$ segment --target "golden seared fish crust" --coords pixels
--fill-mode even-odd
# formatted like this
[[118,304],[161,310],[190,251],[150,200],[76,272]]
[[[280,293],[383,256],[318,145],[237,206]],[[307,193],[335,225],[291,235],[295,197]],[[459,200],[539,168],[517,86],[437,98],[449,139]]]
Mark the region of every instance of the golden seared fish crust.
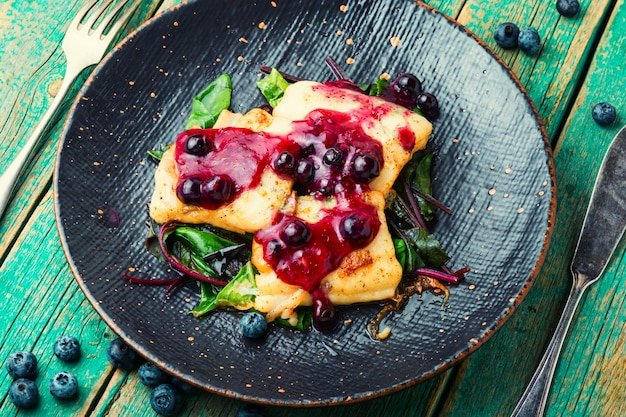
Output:
[[[244,115],[224,111],[218,120],[216,128],[228,126],[241,127],[277,135],[286,135],[293,131],[293,122],[304,120],[310,112],[320,109],[349,114],[352,121],[358,123],[367,135],[381,143],[383,156],[383,165],[378,176],[368,184],[370,190],[360,196],[375,208],[381,224],[378,233],[366,247],[352,251],[341,261],[340,266],[322,279],[320,286],[334,305],[341,305],[390,299],[395,295],[402,276],[402,269],[395,255],[394,245],[388,229],[384,212],[385,199],[400,172],[416,151],[425,148],[433,126],[423,117],[411,111],[377,97],[372,97],[349,89],[308,81],[302,81],[290,85],[271,115],[263,110],[255,109]],[[155,187],[150,206],[150,215],[158,223],[173,221],[196,224],[207,224],[237,232],[256,232],[270,225],[278,211],[292,214],[310,223],[319,222],[323,209],[332,209],[337,203],[333,197],[321,200],[311,196],[294,197],[293,182],[277,175],[269,166],[264,169],[260,185],[244,192],[230,203],[213,210],[182,203],[176,194],[178,175],[172,146],[163,156],[155,175]],[[252,247],[252,262],[259,271],[256,280],[258,291],[254,308],[266,314],[268,322],[280,317],[289,320],[296,318],[295,307],[312,304],[311,294],[300,287],[283,282],[263,257],[263,246],[254,240]]]
[[[360,123],[365,133],[382,143],[384,163],[379,175],[369,183],[370,189],[380,191],[386,194],[391,188],[401,170],[411,158],[414,152],[425,148],[432,130],[432,125],[426,118],[401,106],[393,104],[379,97],[366,95],[361,92],[339,87],[331,88],[324,84],[311,81],[302,81],[289,86],[286,90],[283,98],[273,111],[274,118],[281,120],[302,120],[311,112],[318,109],[332,110],[353,115]],[[413,144],[407,149],[408,138],[404,138],[403,134],[413,136]],[[276,131],[280,132],[279,126],[272,126]]]
[[[155,174],[155,187],[150,204],[150,215],[156,223],[165,223],[171,221],[194,224],[208,224],[228,230],[240,233],[247,232],[254,232],[270,224],[274,214],[281,209],[291,193],[292,181],[279,177],[269,166],[264,169],[259,186],[241,193],[239,197],[230,203],[213,210],[207,209],[199,206],[186,204],[179,200],[176,193],[178,174],[174,157],[174,144],[163,155]],[[261,131],[271,124],[273,118],[270,114],[260,109],[254,109],[244,115],[224,111],[214,127],[219,128],[229,125],[246,128],[256,131]]]
[[[326,275],[320,285],[334,305],[343,305],[387,299],[394,296],[402,275],[402,268],[395,256],[394,245],[386,223],[384,212],[385,198],[381,192],[373,191],[363,195],[364,201],[375,206],[381,223],[379,231],[373,241],[366,247],[352,252],[342,260],[339,268]],[[280,280],[272,269],[263,258],[263,247],[255,241],[252,248],[252,262],[260,273],[256,278],[258,292],[255,302],[254,308],[265,313],[269,322],[278,317],[288,318],[295,308],[301,305],[311,305],[312,301],[310,294],[298,286],[288,284]],[[309,196],[297,197],[294,215],[310,223],[319,221],[324,209],[330,209],[336,204],[333,199],[319,200]]]

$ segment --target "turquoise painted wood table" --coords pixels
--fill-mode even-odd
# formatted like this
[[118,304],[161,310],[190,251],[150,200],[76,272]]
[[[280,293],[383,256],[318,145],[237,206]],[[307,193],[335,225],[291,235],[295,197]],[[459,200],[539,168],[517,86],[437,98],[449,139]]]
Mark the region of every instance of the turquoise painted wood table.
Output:
[[[553,151],[558,201],[552,237],[542,266],[530,291],[504,325],[483,345],[459,363],[425,381],[388,395],[351,404],[320,407],[264,407],[267,416],[509,416],[530,379],[555,328],[571,284],[569,266],[599,165],[612,138],[626,122],[626,3],[622,0],[581,0],[579,11],[572,17],[561,16],[553,2],[462,1],[428,1],[429,6],[452,18],[483,41],[511,70],[535,104]],[[52,179],[59,140],[72,102],[91,73],[89,68],[79,76],[46,130],[39,148],[24,170],[0,224],[0,324],[0,357],[2,361],[18,349],[32,351],[39,360],[36,381],[40,394],[39,404],[33,410],[20,410],[10,401],[8,393],[12,379],[4,368],[0,372],[0,415],[62,416],[73,415],[155,415],[149,402],[150,390],[139,380],[136,369],[125,371],[113,367],[106,358],[106,347],[116,336],[96,312],[75,281],[61,245],[55,218]],[[626,416],[626,323],[625,246],[620,243],[601,280],[584,295],[565,342],[547,403],[546,416]],[[34,2],[3,0],[0,7],[0,173],[5,170],[56,95],[66,66],[61,44],[66,27],[84,2],[39,0]],[[180,416],[238,416],[244,402],[197,390],[184,398]],[[506,50],[497,45],[492,34],[498,25],[507,21],[539,30],[542,47],[536,55],[529,55],[516,48]],[[62,368],[75,374],[79,381],[79,397],[61,402],[48,393],[48,379]],[[129,20],[118,40],[180,1],[143,1]],[[62,364],[52,353],[53,342],[62,334],[72,334],[81,340],[81,360]],[[592,119],[592,107],[599,102],[609,102],[617,109],[617,121],[603,127]],[[233,2],[233,13],[246,6],[246,2]],[[355,7],[355,1],[346,0],[345,8]],[[269,3],[280,8],[281,0]]]

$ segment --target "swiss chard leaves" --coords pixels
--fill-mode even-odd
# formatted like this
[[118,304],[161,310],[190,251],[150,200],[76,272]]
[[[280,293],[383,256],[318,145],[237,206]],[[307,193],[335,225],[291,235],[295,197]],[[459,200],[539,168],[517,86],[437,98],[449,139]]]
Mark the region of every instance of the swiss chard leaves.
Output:
[[400,238],[395,238],[394,241],[395,253],[398,260],[404,271],[409,271],[417,269],[425,266],[425,264],[414,247],[406,242]]
[[193,99],[192,110],[191,114],[184,129],[189,129],[194,127],[205,128],[209,128],[213,127],[221,112],[230,107],[232,92],[232,83],[229,74],[222,74],[211,83]]
[[240,310],[247,310],[253,307],[257,291],[255,278],[256,270],[249,261],[230,282],[220,290],[218,292],[213,285],[201,283],[201,299],[197,306],[190,312],[197,317],[204,315],[218,308],[234,308]]
[[387,79],[382,78],[378,78],[374,83],[368,84],[362,84],[358,87],[367,94],[371,96],[378,96],[383,95],[384,91],[390,85]]
[[270,74],[257,82],[257,86],[271,107],[276,107],[282,98],[286,89],[289,85],[289,84],[277,69],[272,68]]
[[414,229],[405,230],[404,235],[417,250],[420,256],[424,261],[427,264],[435,266],[442,266],[449,259],[447,254],[438,240],[434,236],[423,229],[419,228],[412,228]]
[[[416,154],[410,163],[406,165],[402,173],[404,179],[412,188],[416,188],[425,194],[432,195],[431,182],[432,154],[427,153],[425,154]],[[427,222],[434,218],[434,210],[425,200],[415,193],[413,191],[413,195],[418,205],[423,217]]]

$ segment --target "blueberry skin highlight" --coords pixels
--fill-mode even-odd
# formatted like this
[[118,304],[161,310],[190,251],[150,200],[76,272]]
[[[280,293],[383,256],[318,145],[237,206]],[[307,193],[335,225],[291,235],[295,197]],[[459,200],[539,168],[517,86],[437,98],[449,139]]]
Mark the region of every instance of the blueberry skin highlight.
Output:
[[76,377],[72,373],[65,371],[61,371],[56,374],[50,379],[49,384],[49,390],[52,395],[56,398],[60,399],[65,400],[73,398],[77,395],[78,391],[78,382]]
[[24,378],[17,378],[11,385],[9,389],[9,397],[11,401],[16,407],[25,409],[29,408],[33,408],[38,404],[39,398],[39,394],[37,386],[32,380]]
[[159,414],[165,416],[173,416],[177,414],[181,407],[181,398],[179,393],[169,384],[162,384],[153,388],[150,397],[150,404],[154,411]]
[[80,347],[80,343],[75,337],[71,336],[61,336],[55,343],[53,349],[55,354],[60,360],[68,362],[76,361],[80,358],[81,354]]
[[7,371],[11,377],[15,379],[20,378],[33,378],[37,373],[37,359],[34,354],[28,351],[22,350],[13,353],[6,359],[5,366]]
[[572,17],[574,16],[579,12],[580,4],[578,0],[557,0],[556,4],[556,8],[559,13],[563,16],[568,17]]
[[243,315],[240,320],[240,327],[241,331],[244,336],[249,338],[256,339],[262,338],[265,334],[267,330],[267,322],[264,316],[256,312],[251,312]]
[[517,25],[511,22],[504,22],[497,26],[493,34],[496,44],[503,48],[508,49],[514,48],[518,46],[518,38],[520,31]]
[[592,110],[592,116],[595,121],[600,125],[605,126],[609,125],[615,121],[617,116],[615,107],[611,104],[606,102],[600,102],[595,105]]
[[533,27],[529,27],[524,29],[519,33],[518,40],[518,45],[520,49],[524,52],[529,55],[536,55],[541,48],[541,43],[540,36],[537,30]]

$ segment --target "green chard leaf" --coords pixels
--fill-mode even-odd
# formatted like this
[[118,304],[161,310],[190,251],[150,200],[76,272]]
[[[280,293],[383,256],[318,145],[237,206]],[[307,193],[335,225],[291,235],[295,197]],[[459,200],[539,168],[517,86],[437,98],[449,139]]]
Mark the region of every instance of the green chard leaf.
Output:
[[271,107],[276,107],[282,98],[286,89],[289,85],[288,81],[286,81],[279,71],[274,68],[272,68],[271,72],[265,77],[257,82],[257,86]]
[[280,318],[274,319],[276,323],[282,326],[293,328],[297,330],[303,331],[307,331],[312,328],[313,318],[313,309],[310,307],[300,307],[295,310],[298,317],[297,323],[293,326],[288,320],[278,317]]
[[368,84],[362,84],[358,87],[367,94],[371,96],[379,96],[383,94],[385,89],[389,86],[389,81],[383,78],[378,78],[374,83]]
[[216,293],[214,286],[204,283],[201,286],[201,299],[199,303],[191,312],[194,316],[198,317],[204,315],[217,308],[234,308],[240,310],[247,310],[253,307],[255,298],[258,292],[256,285],[255,276],[257,272],[250,261],[244,265],[236,276],[225,286]]
[[[405,181],[413,188],[418,188],[423,194],[432,195],[431,179],[432,159],[432,154],[419,152],[415,154],[410,162],[404,167],[402,174]],[[413,196],[416,200],[423,218],[427,221],[433,220],[435,214],[433,209],[430,204],[413,191]],[[404,195],[404,189],[400,192]]]
[[179,226],[173,232],[176,237],[180,240],[191,250],[200,256],[204,257],[219,250],[236,245],[235,243],[212,233],[200,230],[190,226]]
[[186,124],[185,129],[189,129],[193,127],[210,128],[214,125],[222,110],[226,110],[230,107],[232,92],[232,83],[229,74],[222,74],[211,83],[193,99],[192,110],[191,114]]
[[148,149],[147,154],[157,161],[160,161],[162,157],[164,152],[168,149],[170,145],[165,144],[161,144],[157,149],[149,150]]
[[405,230],[405,236],[409,239],[411,244],[414,245],[422,259],[429,265],[441,266],[447,262],[449,258],[441,244],[435,237],[435,236],[420,228]]
[[403,239],[399,238],[393,239],[395,249],[396,257],[401,265],[404,272],[405,271],[410,271],[419,268],[426,266],[424,262],[420,257],[417,251],[412,245],[408,245]]

